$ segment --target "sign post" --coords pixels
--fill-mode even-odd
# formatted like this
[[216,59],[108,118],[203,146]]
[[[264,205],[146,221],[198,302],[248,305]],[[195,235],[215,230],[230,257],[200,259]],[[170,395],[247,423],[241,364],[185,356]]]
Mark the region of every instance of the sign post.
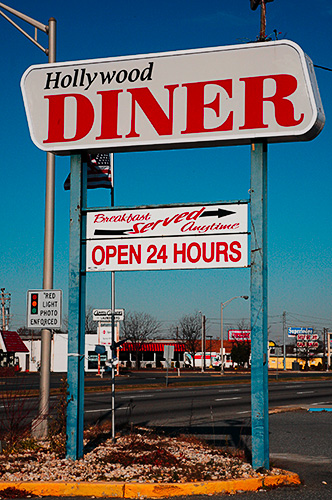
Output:
[[267,146],[266,142],[252,143],[251,150],[251,274],[251,404],[252,426],[252,464],[255,469],[260,468],[269,469],[268,393],[268,358],[267,354],[268,342],[268,313],[267,308],[268,302],[267,291]]
[[70,218],[69,280],[68,329],[68,394],[67,421],[67,457],[76,460],[83,456],[84,397],[84,368],[85,346],[85,315],[86,279],[84,270],[85,264],[85,246],[80,243],[85,234],[85,219],[84,210],[86,206],[87,188],[87,165],[82,160],[81,155],[71,155],[71,162]]
[[171,361],[174,357],[174,345],[165,345],[164,348],[164,358],[166,362],[166,370],[167,368],[166,377],[166,387],[168,387],[168,374],[169,366]]

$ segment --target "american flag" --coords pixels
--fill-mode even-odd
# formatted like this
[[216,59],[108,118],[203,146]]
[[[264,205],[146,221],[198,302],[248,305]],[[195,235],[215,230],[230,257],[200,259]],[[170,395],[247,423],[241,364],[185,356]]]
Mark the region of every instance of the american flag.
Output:
[[[101,188],[105,188],[112,189],[113,186],[112,181],[111,163],[110,158],[110,154],[104,153],[99,153],[95,154],[89,154],[87,164],[88,169],[87,176],[87,188],[90,189]],[[70,173],[64,183],[64,190],[70,190]]]

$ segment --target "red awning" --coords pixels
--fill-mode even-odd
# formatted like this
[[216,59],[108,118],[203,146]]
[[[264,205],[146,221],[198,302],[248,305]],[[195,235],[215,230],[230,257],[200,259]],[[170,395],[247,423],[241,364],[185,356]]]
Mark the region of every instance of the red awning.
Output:
[[5,348],[5,352],[27,353],[29,352],[29,351],[20,337],[17,332],[11,331],[0,331]]
[[175,343],[164,343],[166,344],[160,343],[142,343],[144,344],[137,343],[127,342],[122,345],[122,351],[133,352],[138,352],[136,351],[145,352],[164,352],[164,345],[174,345],[174,352],[186,352],[185,344]]

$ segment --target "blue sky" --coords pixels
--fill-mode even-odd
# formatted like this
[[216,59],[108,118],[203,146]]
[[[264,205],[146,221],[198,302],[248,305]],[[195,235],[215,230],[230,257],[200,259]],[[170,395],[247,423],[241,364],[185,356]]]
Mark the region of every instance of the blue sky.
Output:
[[[332,177],[331,144],[331,94],[332,72],[315,69],[326,117],[326,124],[321,134],[311,142],[270,145],[268,155],[268,240],[270,337],[278,339],[282,334],[282,313],[286,310],[287,326],[313,326],[320,330],[324,327],[332,329],[331,200]],[[57,61],[64,61],[237,44],[254,41],[259,33],[260,11],[251,12],[249,0],[230,2],[211,0],[203,2],[192,0],[157,2],[151,0],[112,2],[101,0],[97,2],[52,0],[47,2],[12,0],[10,6],[46,24],[51,16],[57,19]],[[0,286],[11,294],[12,330],[25,324],[27,290],[42,287],[45,182],[45,154],[34,146],[29,135],[20,88],[20,78],[29,65],[47,62],[47,57],[4,19],[0,18],[1,71],[0,86],[1,131],[0,236],[1,251],[0,270]],[[200,202],[247,199],[250,186],[250,146],[233,146],[158,152],[120,153],[115,155],[115,204],[121,206]],[[209,334],[219,336],[220,303],[239,295],[249,295],[250,273],[248,269],[214,270],[116,273],[116,306],[127,310],[148,312],[161,321],[166,335],[170,325],[185,314],[200,310],[208,317]],[[315,63],[332,69],[331,45],[332,6],[329,0],[290,2],[286,0],[277,0],[267,5],[267,35],[277,29],[280,37],[296,41]],[[63,190],[63,182],[69,171],[69,157],[56,159],[56,203],[54,288],[63,290],[65,311],[67,307],[68,281],[69,193]],[[89,273],[87,283],[87,303],[97,308],[110,307],[110,275],[106,273]],[[224,325],[236,327],[241,319],[249,320],[249,301],[235,300],[224,311]],[[106,190],[97,190],[89,194],[89,204],[96,207],[108,205],[110,198]],[[40,33],[39,41],[46,46],[48,38]],[[33,29],[26,24],[26,28],[32,35]]]

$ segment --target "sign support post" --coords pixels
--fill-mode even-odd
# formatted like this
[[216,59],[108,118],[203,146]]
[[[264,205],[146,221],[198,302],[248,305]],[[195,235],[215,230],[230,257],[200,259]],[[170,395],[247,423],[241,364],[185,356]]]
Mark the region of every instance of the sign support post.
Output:
[[81,155],[72,155],[71,160],[70,220],[69,285],[69,310],[68,333],[68,391],[67,424],[67,457],[76,460],[83,456],[84,395],[84,364],[85,342],[85,305],[86,287],[85,264],[85,245],[82,245],[86,225],[85,224],[83,211],[86,207],[87,197],[87,165],[83,163]]
[[267,295],[267,144],[262,142],[252,144],[251,148],[251,404],[252,426],[252,464],[255,469],[263,468],[269,470],[269,443],[268,420],[268,364],[267,353],[268,339],[267,330],[268,326]]

